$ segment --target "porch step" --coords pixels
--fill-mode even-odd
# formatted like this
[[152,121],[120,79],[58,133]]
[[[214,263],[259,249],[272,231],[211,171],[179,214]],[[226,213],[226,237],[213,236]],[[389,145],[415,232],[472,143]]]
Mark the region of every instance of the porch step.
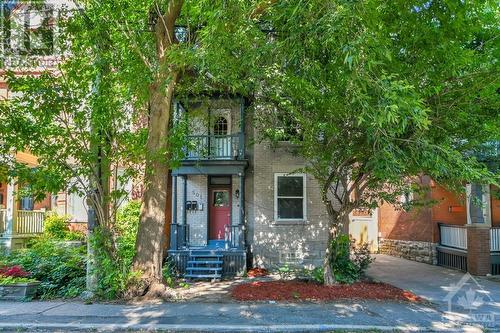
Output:
[[191,279],[221,279],[222,275],[223,265],[223,255],[220,251],[211,249],[199,249],[190,251],[189,256],[187,263],[186,272],[185,277]]
[[186,278],[201,279],[221,279],[222,275],[220,274],[186,274],[185,276]]
[[222,265],[223,263],[223,261],[221,260],[190,260],[187,262],[188,266],[191,264],[207,264]]
[[222,267],[188,267],[187,270],[192,272],[193,271],[215,271],[220,272],[222,271]]

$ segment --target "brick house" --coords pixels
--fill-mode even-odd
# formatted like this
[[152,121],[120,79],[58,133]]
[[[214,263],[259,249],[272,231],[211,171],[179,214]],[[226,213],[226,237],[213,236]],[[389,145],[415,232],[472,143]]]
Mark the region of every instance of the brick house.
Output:
[[190,130],[184,157],[179,167],[172,171],[173,184],[172,189],[173,206],[170,230],[170,248],[168,252],[180,271],[190,277],[216,277],[241,274],[248,265],[271,268],[287,264],[301,266],[321,266],[327,241],[327,213],[321,201],[317,183],[311,176],[297,172],[305,163],[294,154],[292,145],[286,142],[273,146],[267,142],[257,142],[258,134],[252,123],[252,116],[247,110],[243,98],[220,98],[203,103],[191,102],[187,105],[176,104],[177,119],[187,116]]
[[379,252],[431,264],[435,264],[470,272],[477,275],[500,274],[500,199],[498,195],[498,188],[491,185],[467,184],[465,196],[461,197],[449,191],[426,176],[420,178],[420,182],[429,187],[428,197],[436,203],[431,206],[408,211],[398,210],[387,204],[380,205],[378,214]]

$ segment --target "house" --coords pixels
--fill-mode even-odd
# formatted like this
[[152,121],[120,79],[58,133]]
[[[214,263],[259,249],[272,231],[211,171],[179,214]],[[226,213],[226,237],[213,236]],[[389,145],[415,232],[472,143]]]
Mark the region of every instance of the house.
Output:
[[[13,181],[8,182],[4,179],[0,179],[0,248],[14,249],[26,246],[26,241],[34,236],[43,232],[43,224],[46,212],[51,210],[53,204],[49,193],[42,201],[35,201],[31,196],[19,197],[20,190],[23,185]],[[15,155],[16,162],[28,165],[30,167],[36,167],[38,158],[26,152],[18,152]]]
[[429,186],[428,196],[435,204],[430,206],[407,211],[396,209],[387,203],[379,206],[378,222],[379,240],[379,252],[422,262],[444,266],[470,272],[475,275],[500,274],[500,199],[498,195],[498,188],[492,185],[466,184],[466,194],[462,197],[449,191],[424,175],[420,180],[422,184]]
[[170,229],[170,248],[168,253],[179,271],[187,277],[203,277],[216,278],[241,274],[250,266],[273,268],[288,264],[303,267],[321,266],[327,245],[327,214],[320,198],[319,186],[311,176],[296,171],[304,166],[305,162],[294,154],[294,146],[285,141],[275,146],[268,142],[258,142],[258,133],[244,99],[236,97],[223,96],[206,100],[191,101],[187,104],[175,103],[176,119],[188,119],[189,134],[182,161],[172,172],[172,219]]

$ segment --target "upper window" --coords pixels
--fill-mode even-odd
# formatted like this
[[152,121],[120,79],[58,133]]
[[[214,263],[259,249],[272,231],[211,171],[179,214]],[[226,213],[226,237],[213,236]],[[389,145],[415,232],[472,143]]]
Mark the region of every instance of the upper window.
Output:
[[306,220],[306,203],[305,180],[305,174],[289,174],[282,173],[278,174],[275,174],[275,221],[290,220]]
[[228,133],[228,122],[226,118],[221,116],[216,119],[214,126],[214,135],[227,135]]

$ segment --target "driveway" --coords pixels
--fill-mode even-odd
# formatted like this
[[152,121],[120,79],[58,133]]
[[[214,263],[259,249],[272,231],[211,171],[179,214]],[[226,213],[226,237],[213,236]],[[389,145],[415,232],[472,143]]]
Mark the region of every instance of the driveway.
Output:
[[[500,322],[500,283],[489,278],[472,277],[462,272],[445,268],[385,255],[376,255],[375,261],[367,271],[367,275],[377,281],[386,282],[403,289],[408,290],[436,304],[441,311],[447,312],[450,304],[452,312],[485,313],[498,314],[496,321]],[[470,305],[465,308],[461,305]],[[449,305],[448,296],[450,300]]]

